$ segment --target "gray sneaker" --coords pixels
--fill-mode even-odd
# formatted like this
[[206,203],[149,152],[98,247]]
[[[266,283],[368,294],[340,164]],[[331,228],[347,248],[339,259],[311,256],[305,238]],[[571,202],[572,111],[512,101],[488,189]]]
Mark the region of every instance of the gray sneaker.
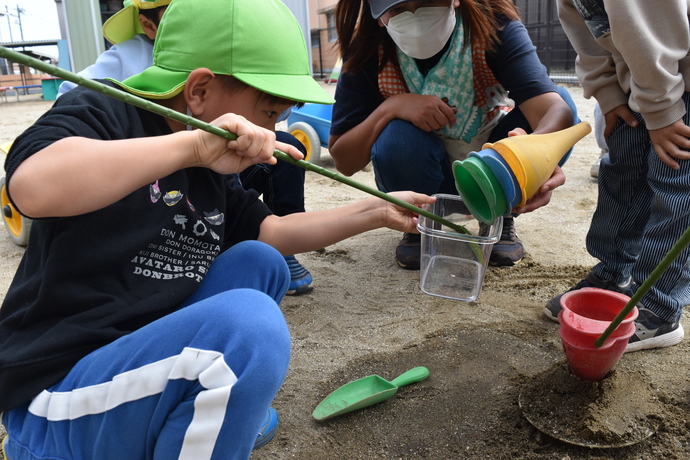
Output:
[[503,225],[501,235],[499,241],[493,245],[488,265],[501,267],[506,266],[513,266],[523,259],[524,255],[524,250],[523,245],[515,230],[515,220],[513,216],[508,216],[503,218]]
[[[609,281],[601,279],[599,276],[590,271],[584,279],[579,282],[573,287],[565,292],[570,292],[576,290],[587,287],[591,287],[609,290],[612,291],[622,293],[628,296],[632,296],[632,293],[630,280],[624,285],[619,285]],[[552,320],[558,322],[558,315],[561,310],[560,300],[564,292],[554,297],[548,301],[544,309],[544,312],[547,317]]]
[[669,322],[665,321],[647,308],[638,304],[639,315],[635,321],[636,327],[636,331],[630,339],[625,351],[628,352],[654,348],[667,347],[680,343],[684,336],[684,330],[682,326],[679,322]]

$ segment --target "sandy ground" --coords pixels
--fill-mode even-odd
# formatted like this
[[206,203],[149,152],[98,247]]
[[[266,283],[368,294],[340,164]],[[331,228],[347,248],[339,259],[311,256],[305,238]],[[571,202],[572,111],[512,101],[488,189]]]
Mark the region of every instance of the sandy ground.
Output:
[[[585,235],[597,200],[596,182],[588,173],[599,152],[592,134],[581,141],[564,169],[568,183],[556,190],[550,205],[518,219],[517,229],[528,253],[524,261],[514,268],[489,268],[479,300],[469,303],[428,296],[419,289],[419,272],[398,269],[393,256],[400,233],[385,229],[360,235],[317,252],[300,255],[299,260],[313,273],[315,290],[303,296],[286,298],[281,306],[293,335],[293,357],[287,378],[273,405],[281,416],[281,427],[275,439],[251,457],[258,459],[391,459],[414,458],[445,459],[472,458],[495,459],[690,459],[690,385],[688,381],[690,354],[688,340],[675,347],[623,355],[612,378],[583,390],[583,398],[563,393],[564,380],[557,375],[565,360],[556,325],[541,313],[547,300],[580,280],[595,262],[584,249]],[[325,396],[344,383],[376,373],[389,381],[415,366],[426,366],[431,374],[426,380],[400,388],[394,397],[381,404],[319,423],[312,418],[312,411]],[[557,440],[576,427],[567,402],[591,397],[593,391],[605,397],[592,402],[598,417],[605,417],[611,431],[624,416],[635,416],[623,428],[651,426],[651,436],[624,448],[589,448]],[[306,183],[306,209],[332,208],[365,198],[365,193],[309,171]],[[37,99],[0,104],[0,143],[13,139],[51,104]],[[0,302],[3,298],[24,250],[14,245],[5,232],[0,232]],[[542,411],[546,401],[553,401],[546,411],[559,422],[540,432],[524,415]],[[583,118],[593,124],[593,102],[583,99],[581,87],[569,87]],[[353,178],[374,187],[370,166]],[[334,164],[324,148],[319,164],[332,169]],[[681,322],[690,328],[687,312]]]

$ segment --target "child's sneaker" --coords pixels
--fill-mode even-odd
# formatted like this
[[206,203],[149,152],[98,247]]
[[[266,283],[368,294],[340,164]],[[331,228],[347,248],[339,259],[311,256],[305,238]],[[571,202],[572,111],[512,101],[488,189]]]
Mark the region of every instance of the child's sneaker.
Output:
[[684,336],[684,330],[680,322],[667,322],[645,307],[638,304],[638,317],[635,321],[636,327],[636,331],[630,339],[625,351],[628,352],[654,348],[667,347],[680,343]]
[[608,154],[608,150],[606,149],[601,149],[601,151],[599,157],[596,161],[597,162],[593,163],[590,169],[590,175],[595,178],[598,178],[600,166],[601,161],[604,156]]
[[[609,290],[612,291],[622,293],[628,296],[632,296],[631,285],[630,280],[624,285],[619,285],[609,281],[601,279],[599,276],[590,271],[585,278],[567,291],[565,292],[569,292],[587,287],[591,287]],[[558,315],[561,309],[560,300],[564,292],[552,298],[546,305],[544,309],[544,314],[551,320],[558,322]]]
[[313,281],[312,276],[309,271],[300,264],[296,259],[294,255],[284,256],[289,268],[291,277],[290,284],[286,295],[299,295],[311,291],[313,288],[312,283]]
[[262,447],[272,440],[279,428],[279,418],[276,410],[269,407],[267,415],[260,429],[253,448],[252,450],[256,450]]

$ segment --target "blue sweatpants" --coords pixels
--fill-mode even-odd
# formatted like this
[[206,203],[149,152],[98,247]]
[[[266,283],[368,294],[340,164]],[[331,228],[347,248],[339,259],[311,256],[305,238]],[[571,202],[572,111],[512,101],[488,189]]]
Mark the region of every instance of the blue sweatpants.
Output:
[[276,250],[260,242],[248,241],[236,245],[217,258],[196,293],[178,310],[89,354],[79,361],[62,381],[41,393],[28,404],[3,414],[3,422],[8,432],[6,454],[10,460],[59,459],[191,459],[247,459],[269,407],[286,376],[290,354],[290,340],[287,326],[278,305],[287,290],[290,278],[285,260]]

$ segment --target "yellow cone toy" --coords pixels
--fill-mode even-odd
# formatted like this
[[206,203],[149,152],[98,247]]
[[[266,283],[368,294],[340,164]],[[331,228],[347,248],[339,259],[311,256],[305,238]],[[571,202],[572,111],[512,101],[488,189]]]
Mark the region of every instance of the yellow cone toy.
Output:
[[591,132],[591,125],[586,122],[581,122],[572,127],[552,133],[544,134],[534,134],[510,137],[498,141],[492,144],[488,143],[484,145],[482,149],[491,148],[498,152],[506,161],[517,178],[522,194],[522,200],[518,206],[524,206],[527,200],[534,196],[544,182],[549,179],[561,159],[578,141]]

